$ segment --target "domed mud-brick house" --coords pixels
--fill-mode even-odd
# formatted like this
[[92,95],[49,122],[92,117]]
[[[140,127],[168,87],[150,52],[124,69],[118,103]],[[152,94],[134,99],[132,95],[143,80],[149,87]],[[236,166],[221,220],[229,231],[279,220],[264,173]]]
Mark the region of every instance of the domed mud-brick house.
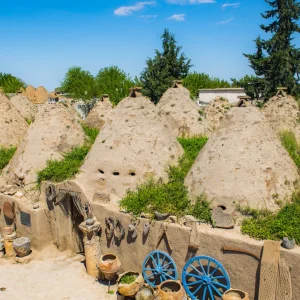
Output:
[[4,179],[10,184],[15,184],[26,187],[27,191],[36,184],[37,176],[37,172],[45,168],[47,160],[59,160],[63,158],[63,153],[71,151],[74,147],[82,145],[85,139],[85,135],[79,123],[63,105],[50,105],[46,104],[39,107],[38,113],[36,114],[35,121],[30,127],[8,166],[4,169],[3,174]]
[[278,134],[282,131],[286,130],[291,131],[294,133],[298,141],[300,142],[300,115],[299,106],[295,99],[291,96],[287,95],[284,88],[279,88],[277,95],[273,97],[266,103],[262,109],[262,111],[269,123],[273,130]]
[[28,128],[28,124],[6,96],[0,92],[0,147],[6,148],[16,146],[20,143],[24,136]]
[[208,123],[204,116],[202,115],[199,107],[196,102],[190,99],[190,93],[187,89],[182,86],[181,81],[175,81],[174,86],[170,88],[165,92],[157,105],[160,115],[165,117],[169,124],[171,128],[174,135],[178,137],[189,137],[203,135],[208,135],[210,131]]
[[283,200],[288,198],[294,190],[294,184],[300,179],[295,165],[285,149],[281,145],[273,130],[272,130],[263,114],[255,107],[237,107],[231,109],[225,116],[220,126],[214,133],[200,152],[185,180],[185,183],[191,196],[194,200],[203,192],[207,195],[209,200],[213,200],[214,205],[229,208],[239,204],[257,209],[262,208],[267,208],[271,210],[277,210],[277,200]]
[[111,113],[113,109],[112,104],[109,99],[109,97],[106,93],[105,95],[102,95],[101,99],[97,102],[93,108],[89,113],[85,121],[85,123],[88,127],[101,129],[104,125],[106,121]]
[[158,178],[167,179],[168,176],[166,170],[167,166],[171,164],[176,164],[183,151],[181,146],[173,135],[169,126],[166,121],[159,116],[158,110],[152,102],[147,98],[141,96],[140,89],[135,89],[131,91],[130,96],[122,100],[113,111],[98,136],[75,180],[85,192],[87,198],[97,200],[98,194],[105,193],[112,196],[113,199],[122,198],[125,194],[127,189],[135,189],[139,183],[145,182],[148,178],[160,179]]
[[21,94],[20,94],[13,96],[10,100],[11,102],[14,106],[19,112],[26,121],[28,121],[32,122],[34,119],[37,109],[35,105],[25,96]]

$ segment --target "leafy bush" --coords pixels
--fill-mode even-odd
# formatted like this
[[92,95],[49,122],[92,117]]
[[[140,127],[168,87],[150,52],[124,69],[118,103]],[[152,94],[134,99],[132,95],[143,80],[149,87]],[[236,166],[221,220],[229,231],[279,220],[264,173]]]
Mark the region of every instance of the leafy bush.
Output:
[[17,148],[16,147],[12,147],[10,148],[0,148],[0,171],[8,164],[15,152]]
[[191,205],[188,195],[188,191],[184,185],[184,180],[199,152],[207,141],[207,137],[196,137],[187,139],[183,138],[178,139],[186,153],[179,159],[179,166],[172,166],[168,168],[168,175],[169,179],[167,183],[162,183],[151,179],[147,182],[138,186],[137,191],[128,191],[125,197],[120,202],[120,206],[127,211],[131,212],[135,215],[139,215],[143,212],[152,214],[156,211],[163,213],[169,213],[173,215],[180,216],[189,213],[202,220],[210,223],[210,210],[209,205],[203,197],[197,201],[195,206]]
[[280,240],[284,237],[288,237],[290,239],[295,238],[296,243],[300,245],[300,227],[299,223],[300,217],[300,192],[293,194],[292,202],[284,205],[277,214],[270,213],[265,216],[259,214],[255,215],[250,219],[245,219],[242,224],[242,233],[247,234],[254,238],[263,240],[265,239],[276,240]]
[[86,146],[81,146],[83,147],[78,147],[74,148],[71,152],[65,154],[63,160],[51,160],[47,161],[47,167],[37,173],[37,181],[38,187],[42,181],[46,181],[59,182],[72,178],[79,170],[86,156],[89,151],[90,147]]
[[86,125],[82,123],[81,125],[85,133],[89,139],[89,142],[93,144],[95,141],[98,135],[100,130],[97,128],[91,128]]
[[2,73],[0,73],[0,88],[2,88],[3,92],[6,93],[15,93],[21,89],[26,87],[25,83],[20,79],[10,74]]
[[297,167],[300,168],[300,145],[297,141],[294,133],[290,131],[282,131],[280,134],[280,136],[281,142],[283,146],[288,152],[290,156],[293,160]]

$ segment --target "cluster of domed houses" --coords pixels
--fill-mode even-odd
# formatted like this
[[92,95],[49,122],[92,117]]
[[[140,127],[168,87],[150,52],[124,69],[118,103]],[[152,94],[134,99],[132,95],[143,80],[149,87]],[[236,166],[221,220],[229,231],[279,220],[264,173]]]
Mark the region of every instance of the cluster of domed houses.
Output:
[[[96,104],[85,120],[80,119],[71,104],[36,104],[37,95],[18,94],[8,99],[4,94],[0,94],[0,146],[6,148],[14,146],[18,147],[9,164],[3,169],[0,179],[0,207],[7,201],[19,207],[19,211],[30,215],[31,222],[29,227],[20,217],[16,222],[17,231],[32,238],[34,246],[38,248],[54,240],[59,249],[69,248],[78,250],[74,235],[79,234],[69,229],[72,221],[63,218],[72,214],[74,204],[68,203],[61,205],[66,196],[75,195],[80,201],[74,202],[80,214],[92,206],[94,214],[115,215],[119,213],[118,202],[126,193],[128,189],[134,190],[137,186],[150,178],[167,180],[166,166],[175,165],[184,152],[176,137],[208,136],[209,140],[199,154],[185,180],[191,199],[195,199],[204,192],[213,205],[224,207],[230,211],[236,204],[258,208],[267,208],[274,211],[278,209],[277,199],[288,200],[299,182],[298,169],[276,135],[283,130],[292,130],[299,140],[299,109],[296,101],[281,90],[260,110],[244,100],[238,105],[230,105],[226,99],[216,99],[204,108],[200,108],[195,101],[191,100],[189,91],[177,81],[173,87],[166,91],[156,106],[147,98],[141,95],[139,88],[132,89],[130,96],[124,99],[114,108],[110,102],[108,95],[104,95]],[[45,168],[48,160],[61,160],[64,153],[71,151],[74,147],[83,145],[86,138],[80,122],[92,127],[98,127],[100,131],[79,172],[74,179],[55,185],[51,183],[44,183],[40,190],[36,190],[37,172]],[[49,202],[49,193],[56,197],[56,202],[52,208]],[[4,211],[1,213],[0,225],[5,225]]]

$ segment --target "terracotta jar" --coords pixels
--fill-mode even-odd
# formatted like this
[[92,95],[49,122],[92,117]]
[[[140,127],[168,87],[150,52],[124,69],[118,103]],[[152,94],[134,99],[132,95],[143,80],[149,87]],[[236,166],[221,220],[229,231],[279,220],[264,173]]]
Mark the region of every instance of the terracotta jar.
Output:
[[[144,280],[142,274],[141,274],[137,272],[129,271],[130,272],[126,272],[120,275],[118,281],[118,293],[124,296],[130,297],[133,298],[144,284]],[[127,284],[125,283],[121,283],[122,279],[125,275],[132,275],[136,276],[135,280],[131,283]]]
[[159,285],[158,287],[157,294],[157,299],[160,300],[187,300],[187,297],[185,291],[180,282],[181,281],[167,280]]
[[225,292],[222,297],[222,300],[249,300],[249,294],[240,290],[234,289],[230,289]]
[[14,240],[12,244],[15,251],[18,257],[24,257],[30,254],[31,251],[30,246],[30,239],[26,237],[22,237]]
[[154,300],[155,298],[155,294],[153,288],[149,286],[143,286],[138,292],[135,297],[136,300]]
[[119,259],[116,255],[112,254],[109,253],[101,256],[99,261],[98,264],[98,268],[103,275],[104,275],[107,280],[111,280],[116,274],[120,269],[121,265],[121,263]]

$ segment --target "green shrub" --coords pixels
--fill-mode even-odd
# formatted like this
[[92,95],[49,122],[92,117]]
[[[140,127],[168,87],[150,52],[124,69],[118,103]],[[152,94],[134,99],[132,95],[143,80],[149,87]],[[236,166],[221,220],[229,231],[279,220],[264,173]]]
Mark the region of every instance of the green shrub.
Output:
[[82,123],[81,125],[85,133],[89,139],[89,142],[93,144],[95,141],[98,135],[100,130],[96,128],[91,128],[86,125]]
[[138,276],[137,275],[128,273],[128,274],[123,275],[120,280],[120,283],[123,284],[130,284],[134,282]]
[[15,152],[17,148],[16,147],[13,147],[9,148],[0,148],[0,173],[4,167],[8,164]]
[[288,152],[290,156],[293,160],[297,167],[300,168],[300,145],[297,141],[294,133],[290,131],[282,131],[280,134],[280,136],[281,142],[283,146]]
[[300,217],[300,192],[293,194],[292,202],[284,205],[278,213],[259,214],[255,214],[252,219],[245,219],[242,224],[242,233],[247,234],[256,239],[265,240],[265,239],[276,240],[280,240],[284,237],[288,237],[290,239],[295,238],[296,243],[300,245],[300,227],[299,223]]
[[189,212],[190,215],[192,215],[198,220],[204,223],[212,223],[211,215],[211,211],[210,204],[207,200],[207,196],[203,193],[203,194],[199,196],[196,200],[195,205],[190,205]]
[[79,170],[86,156],[89,151],[90,147],[86,146],[81,146],[83,147],[78,147],[74,148],[71,152],[65,154],[63,160],[51,160],[47,161],[47,167],[37,173],[37,181],[38,187],[42,181],[46,181],[59,182],[72,178]]
[[[153,215],[156,210],[162,213],[169,213],[173,215],[180,216],[189,213],[202,220],[209,222],[210,220],[210,210],[209,205],[203,197],[197,201],[195,206],[191,205],[188,195],[188,191],[184,185],[184,180],[199,152],[208,140],[206,137],[196,137],[192,138],[180,138],[178,139],[183,148],[185,153],[179,160],[179,165],[168,167],[168,182],[164,183],[150,179],[145,183],[138,186],[136,191],[128,191],[125,197],[120,202],[120,206],[127,211],[132,213],[137,216],[143,212],[152,214]],[[204,212],[200,212],[202,208]]]

